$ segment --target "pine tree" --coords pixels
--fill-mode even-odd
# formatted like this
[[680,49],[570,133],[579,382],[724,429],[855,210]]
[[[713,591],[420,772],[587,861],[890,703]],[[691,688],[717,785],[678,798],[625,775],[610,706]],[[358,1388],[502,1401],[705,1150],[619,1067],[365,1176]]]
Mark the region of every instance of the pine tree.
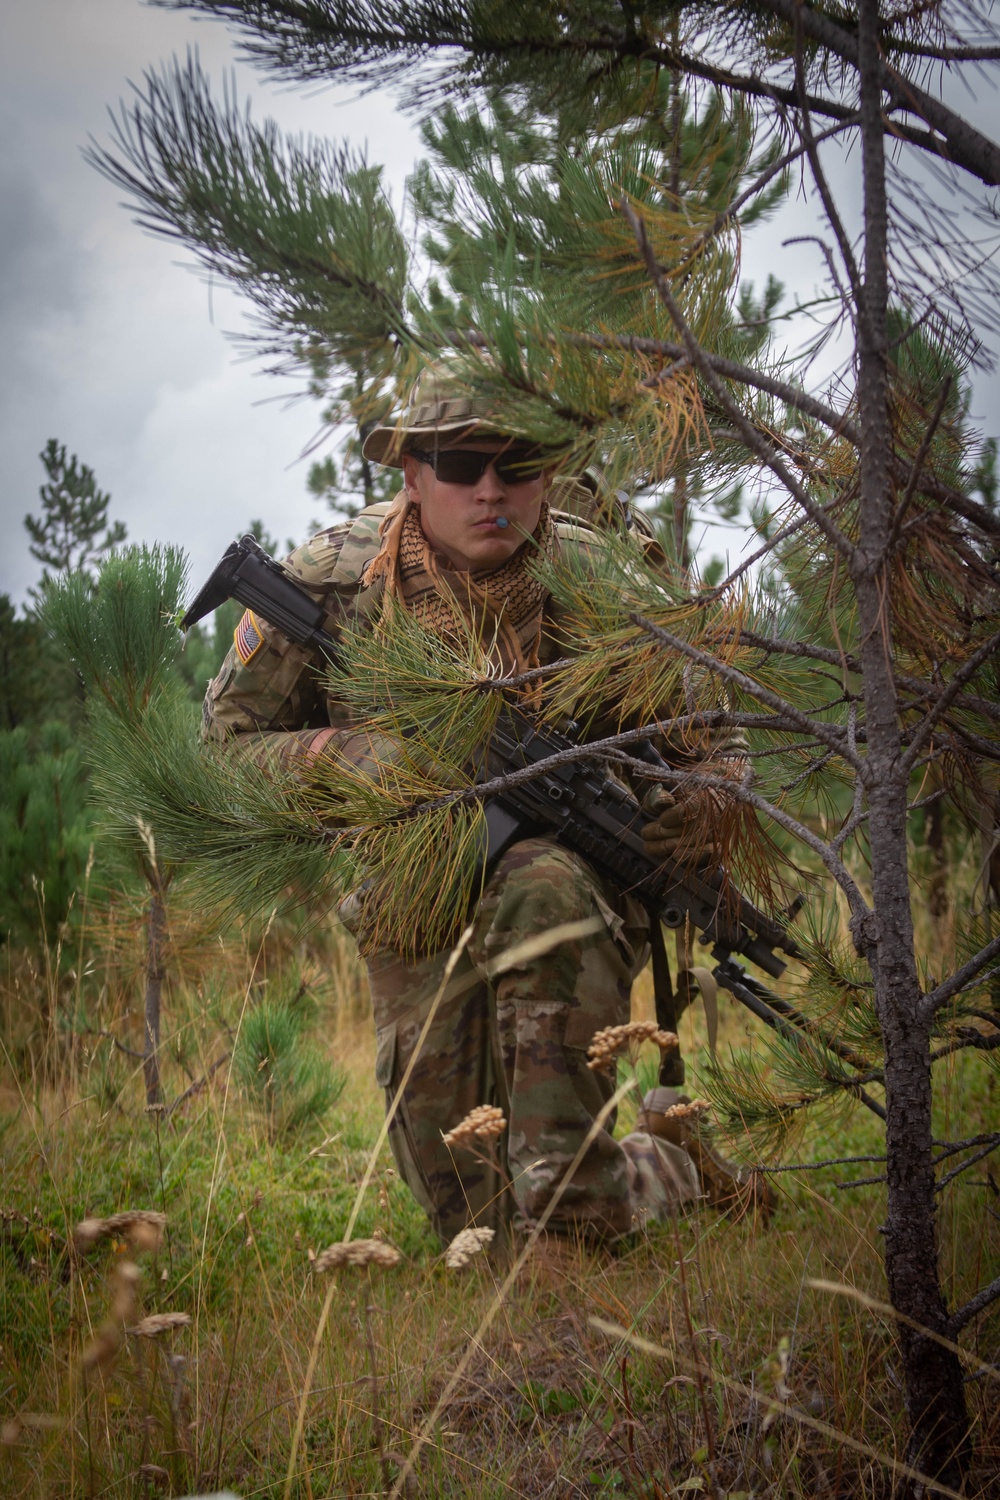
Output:
[[57,574],[77,572],[92,576],[95,564],[112,549],[124,541],[127,533],[123,521],[109,524],[107,516],[111,496],[98,488],[94,472],[75,455],[68,455],[66,446],[50,439],[40,456],[49,479],[40,489],[41,511],[39,516],[26,515],[24,523],[32,540],[29,549],[33,556]]
[[24,726],[31,738],[45,722],[52,720],[73,724],[80,718],[75,676],[69,663],[44,631],[33,613],[19,613],[8,596],[0,594],[0,732]]
[[95,818],[87,802],[85,769],[79,743],[66,724],[49,720],[32,735],[25,726],[0,731],[0,944],[9,941],[32,950],[45,945],[55,951],[65,924],[86,883],[95,843]]
[[[377,8],[352,0],[186,0],[241,30],[254,62],[288,81],[338,80],[400,87],[461,159],[459,172],[418,179],[439,277],[417,288],[404,236],[372,168],[343,150],[283,141],[227,101],[219,109],[195,64],[151,75],[96,163],[132,195],[144,225],[183,240],[206,267],[241,286],[264,323],[261,348],[342,382],[366,371],[352,420],[369,421],[441,350],[504,426],[579,465],[594,458],[629,488],[704,471],[716,486],[766,478],[775,519],[760,552],[766,558],[797,536],[805,559],[799,590],[757,603],[741,569],[710,592],[670,591],[609,548],[594,577],[549,580],[578,619],[576,661],[545,688],[550,707],[641,723],[677,695],[684,662],[698,666],[712,689],[667,724],[690,732],[713,719],[719,682],[733,695],[732,720],[752,730],[757,779],[737,795],[820,861],[848,902],[853,948],[842,952],[813,921],[814,968],[802,1000],[839,1030],[775,1040],[774,1071],[790,1085],[783,1101],[757,1070],[716,1086],[750,1122],[772,1130],[797,1109],[861,1102],[886,1118],[885,1260],[911,1428],[908,1463],[957,1490],[969,1463],[966,1400],[954,1340],[1000,1296],[1000,1281],[948,1312],[934,1244],[937,1191],[1000,1140],[934,1142],[931,1061],[973,1047],[995,1066],[1000,1025],[988,988],[1000,947],[996,910],[965,915],[956,966],[943,978],[921,974],[914,947],[907,832],[931,769],[971,788],[996,759],[997,515],[989,503],[990,454],[963,429],[948,369],[967,372],[994,323],[1000,285],[972,227],[1000,179],[1000,149],[933,91],[934,70],[1000,61],[1000,39],[979,6],[799,3],[550,6],[390,0]],[[332,771],[324,792],[247,775],[224,800],[222,765],[149,764],[153,731],[128,742],[117,763],[120,798],[145,797],[173,851],[203,865],[220,893],[297,874],[333,842],[325,880],[373,878],[387,937],[416,921],[447,934],[472,878],[475,817],[461,768],[497,708],[475,650],[450,656],[397,619],[379,642],[349,642],[351,677],[337,679],[364,710],[394,694],[385,728],[399,735],[432,721],[454,727],[430,746],[411,733],[408,753],[377,788]],[[783,361],[740,328],[736,274],[740,221],[789,169],[802,170],[815,201],[829,283],[799,344]],[[745,124],[755,170],[727,177],[727,131],[689,162],[677,152],[679,84],[712,89],[719,120]],[[827,161],[842,144],[855,147],[862,174],[861,232],[854,234],[830,184]],[[850,352],[825,386],[815,382],[813,357],[843,336]],[[927,190],[926,164],[959,190],[946,211]],[[844,815],[822,836],[810,814],[828,796]],[[335,807],[351,833],[331,836],[326,815]],[[201,818],[182,818],[197,784]],[[870,869],[870,898],[855,875],[859,860]],[[467,111],[449,136],[447,107]]]
[[136,721],[148,725],[155,714],[167,715],[176,740],[193,740],[193,710],[175,664],[182,640],[176,623],[185,581],[185,563],[175,548],[126,548],[105,561],[96,580],[79,570],[46,582],[42,598],[42,619],[70,656],[83,682],[87,703],[87,747],[94,799],[104,808],[105,831],[146,883],[148,894],[143,1058],[147,1105],[160,1103],[159,1050],[162,992],[166,972],[167,922],[166,896],[175,873],[143,812],[114,795],[115,743]]

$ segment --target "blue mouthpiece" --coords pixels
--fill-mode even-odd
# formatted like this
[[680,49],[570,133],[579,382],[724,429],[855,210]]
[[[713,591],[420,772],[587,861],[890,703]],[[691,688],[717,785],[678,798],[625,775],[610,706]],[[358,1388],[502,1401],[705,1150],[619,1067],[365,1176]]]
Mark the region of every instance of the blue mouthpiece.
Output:
[[501,515],[496,518],[495,524],[499,529],[506,529],[509,523],[506,517]]

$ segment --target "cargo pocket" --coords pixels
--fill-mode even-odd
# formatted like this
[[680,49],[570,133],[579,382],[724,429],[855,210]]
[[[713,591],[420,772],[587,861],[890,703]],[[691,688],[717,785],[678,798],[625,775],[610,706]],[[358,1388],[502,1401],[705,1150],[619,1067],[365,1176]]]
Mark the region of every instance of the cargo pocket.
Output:
[[596,1033],[608,1027],[623,1024],[629,1020],[628,1009],[619,1003],[612,1013],[605,1009],[602,1014],[595,1014],[589,1007],[577,1006],[568,1011],[563,1036],[563,1045],[570,1050],[581,1052],[585,1057]]
[[[413,1132],[405,1095],[400,1100],[389,1126],[388,1139],[400,1177],[430,1218],[435,1222],[435,1208],[425,1169]],[[398,1028],[396,1022],[376,1029],[375,1082],[384,1090],[386,1111],[390,1109],[399,1081],[397,1074]]]
[[627,969],[633,973],[637,972],[637,953],[633,940],[637,934],[628,925],[624,917],[617,912],[599,892],[595,890],[594,899],[597,910],[607,927],[609,935]]
[[388,1091],[392,1086],[397,1047],[397,1031],[396,1024],[376,1029],[375,1082]]

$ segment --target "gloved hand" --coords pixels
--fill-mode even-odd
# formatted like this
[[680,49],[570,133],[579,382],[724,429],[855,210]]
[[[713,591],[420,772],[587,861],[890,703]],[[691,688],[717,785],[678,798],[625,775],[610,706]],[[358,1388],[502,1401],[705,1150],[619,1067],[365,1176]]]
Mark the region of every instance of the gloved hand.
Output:
[[[654,788],[645,801],[646,811],[654,814],[654,819],[641,831],[646,851],[650,858],[659,861],[671,860],[701,868],[719,864],[727,841],[725,835],[731,828],[736,805],[723,789],[681,785],[671,791],[662,786]],[[734,776],[740,774],[736,766],[730,771],[728,762],[723,774]],[[717,775],[721,768],[711,768]]]

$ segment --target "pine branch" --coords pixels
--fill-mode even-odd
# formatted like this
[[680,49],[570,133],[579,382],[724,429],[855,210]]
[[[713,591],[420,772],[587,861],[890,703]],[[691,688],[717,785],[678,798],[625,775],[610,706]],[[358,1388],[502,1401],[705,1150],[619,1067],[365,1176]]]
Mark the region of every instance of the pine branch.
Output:
[[[858,673],[862,670],[859,660],[852,654],[808,642],[763,635],[747,629],[740,629],[739,639],[742,644],[766,652],[820,661],[852,673]],[[917,698],[938,700],[949,687],[949,683],[939,684],[894,669],[895,681]],[[1000,721],[1000,704],[977,696],[960,693],[951,699],[950,706],[967,709]]]
[[770,1175],[802,1171],[816,1171],[841,1165],[885,1162],[885,1154],[869,1154],[821,1160],[817,1162],[797,1163],[776,1165],[754,1164],[749,1169],[755,1172]]
[[[349,0],[271,0],[265,12],[251,0],[155,0],[166,8],[195,10],[241,25],[250,36],[243,45],[250,58],[289,80],[326,80],[336,75],[368,85],[381,84],[425,68],[434,52],[457,53],[462,60],[409,90],[410,105],[429,112],[440,94],[499,87],[510,91],[539,62],[556,94],[570,83],[594,85],[642,65],[658,67],[770,105],[798,108],[800,92],[753,71],[739,72],[707,56],[714,33],[698,49],[652,41],[645,26],[594,27],[591,33],[546,30],[547,12],[490,12],[488,26],[464,5],[435,0],[388,0],[378,5]],[[991,184],[991,144],[957,115],[882,64],[893,108],[904,107],[924,118],[945,140],[898,121],[885,120],[884,130],[932,154],[954,161]],[[832,97],[809,93],[804,100],[812,114],[844,123],[854,120],[856,109]],[[840,25],[806,10],[806,30],[824,24],[823,44],[838,53],[854,39]],[[790,22],[798,6],[777,0],[769,8]]]
[[802,42],[803,29],[802,6],[796,6],[793,17],[794,45],[794,64],[796,88],[799,97],[800,125],[815,184],[820,196],[824,211],[836,238],[853,297],[856,316],[860,315],[863,305],[861,277],[855,256],[820,160],[817,142],[814,136],[807,99]]
[[257,128],[227,88],[221,108],[210,97],[208,81],[195,58],[146,76],[144,90],[112,117],[114,150],[92,144],[84,154],[89,162],[136,203],[138,221],[152,232],[187,243],[207,270],[232,280],[254,301],[264,318],[286,341],[280,346],[301,360],[303,338],[345,357],[376,354],[407,329],[403,302],[408,262],[406,242],[382,190],[379,169],[369,168],[363,158],[322,143],[282,139],[271,121]]
[[[984,1145],[996,1146],[1000,1144],[1000,1131],[999,1132],[985,1133],[960,1141],[948,1143],[933,1160],[932,1165],[935,1167],[948,1158],[960,1151]],[[941,1146],[941,1142],[935,1142],[935,1146]]]
[[670,313],[681,335],[688,353],[717,400],[743,437],[745,443],[776,476],[814,523],[819,526],[833,546],[850,562],[855,551],[848,538],[836,527],[822,507],[817,506],[788,471],[776,450],[761,439],[742,411],[729,395],[708,364],[700,347],[695,340],[668,285],[667,280],[653,253],[644,224],[623,198],[620,209],[632,228],[658,294]]
[[935,1191],[939,1193],[949,1184],[970,1168],[988,1156],[1000,1146],[1000,1135],[991,1143],[983,1146],[971,1156],[954,1168],[938,1181],[935,1186]]
[[144,1054],[123,1044],[112,1032],[106,1030],[94,1028],[78,1028],[69,1033],[74,1036],[96,1036],[111,1040],[116,1050],[133,1060],[143,1061]]
[[[890,94],[895,108],[902,107],[919,116],[943,137],[951,160],[988,186],[1000,185],[1000,148],[944,104],[927,93],[884,61],[880,68],[882,88]],[[761,0],[762,5],[790,25],[799,24],[808,35],[825,49],[857,68],[861,65],[857,35],[834,20],[797,0]]]
[[[795,385],[770,372],[752,367],[728,357],[702,349],[701,353],[706,367],[721,377],[774,396],[790,407],[819,422],[837,436],[842,437],[856,446],[859,441],[859,432],[845,411],[841,412]],[[685,345],[671,340],[627,334],[587,333],[577,332],[568,336],[567,343],[596,349],[617,350],[642,355],[694,362],[690,351]]]
[[950,1316],[947,1325],[947,1335],[953,1339],[972,1321],[1000,1298],[1000,1276],[983,1288],[970,1300]]
[[641,629],[662,645],[682,654],[699,665],[729,681],[788,721],[796,725],[800,732],[821,741],[847,762],[861,778],[864,773],[864,763],[850,747],[845,732],[810,717],[776,694],[758,684],[744,673],[701,650],[642,616],[630,614],[630,618]]
[[[695,243],[691,254],[696,254],[732,220],[736,218],[741,208],[758,195],[767,184],[805,154],[807,149],[804,143],[790,149],[769,166],[721,212]],[[817,145],[842,133],[845,129],[858,123],[856,116],[850,119],[838,122],[821,131],[815,139]]]
[[910,42],[903,39],[887,40],[887,50],[928,60],[945,62],[964,61],[1000,61],[1000,47],[994,44],[975,46],[938,47]]
[[931,1053],[928,1060],[932,1064],[959,1051],[971,1049],[988,1052],[997,1050],[1000,1046],[1000,1032],[995,1036],[985,1036],[974,1028],[964,1028],[959,1036],[951,1038],[946,1044]]
[[195,1096],[205,1088],[217,1072],[229,1059],[231,1054],[227,1052],[214,1060],[202,1077],[193,1081],[171,1104],[168,1110],[171,1114],[190,1098]]
[[[845,411],[840,411],[772,373],[703,349],[701,353],[708,368],[720,377],[770,395],[828,428],[832,434],[858,447],[861,433]],[[560,333],[560,340],[571,346],[617,351],[676,361],[691,359],[690,351],[675,341],[629,334],[576,332]],[[964,518],[985,536],[1000,536],[1000,515],[932,475],[921,472],[917,491]],[[813,518],[808,514],[791,523],[728,577],[727,586],[781,542],[801,530]],[[440,336],[442,345],[457,347],[467,344],[489,350],[489,341],[474,331],[462,334],[456,331]],[[914,464],[895,452],[891,457],[893,477],[904,486],[914,481]],[[817,507],[817,513],[829,513],[843,502],[838,498],[823,507]],[[747,440],[741,428],[741,439]],[[726,585],[718,585],[716,593]]]
[[959,695],[961,687],[1000,649],[1000,630],[979,647],[954,673],[932,709],[927,714],[915,732],[901,764],[901,771],[910,772],[921,750],[930,738],[936,725]]
[[949,978],[923,997],[918,1008],[918,1021],[925,1024],[931,1021],[936,1013],[956,995],[962,992],[1000,953],[1000,935],[998,935]]

